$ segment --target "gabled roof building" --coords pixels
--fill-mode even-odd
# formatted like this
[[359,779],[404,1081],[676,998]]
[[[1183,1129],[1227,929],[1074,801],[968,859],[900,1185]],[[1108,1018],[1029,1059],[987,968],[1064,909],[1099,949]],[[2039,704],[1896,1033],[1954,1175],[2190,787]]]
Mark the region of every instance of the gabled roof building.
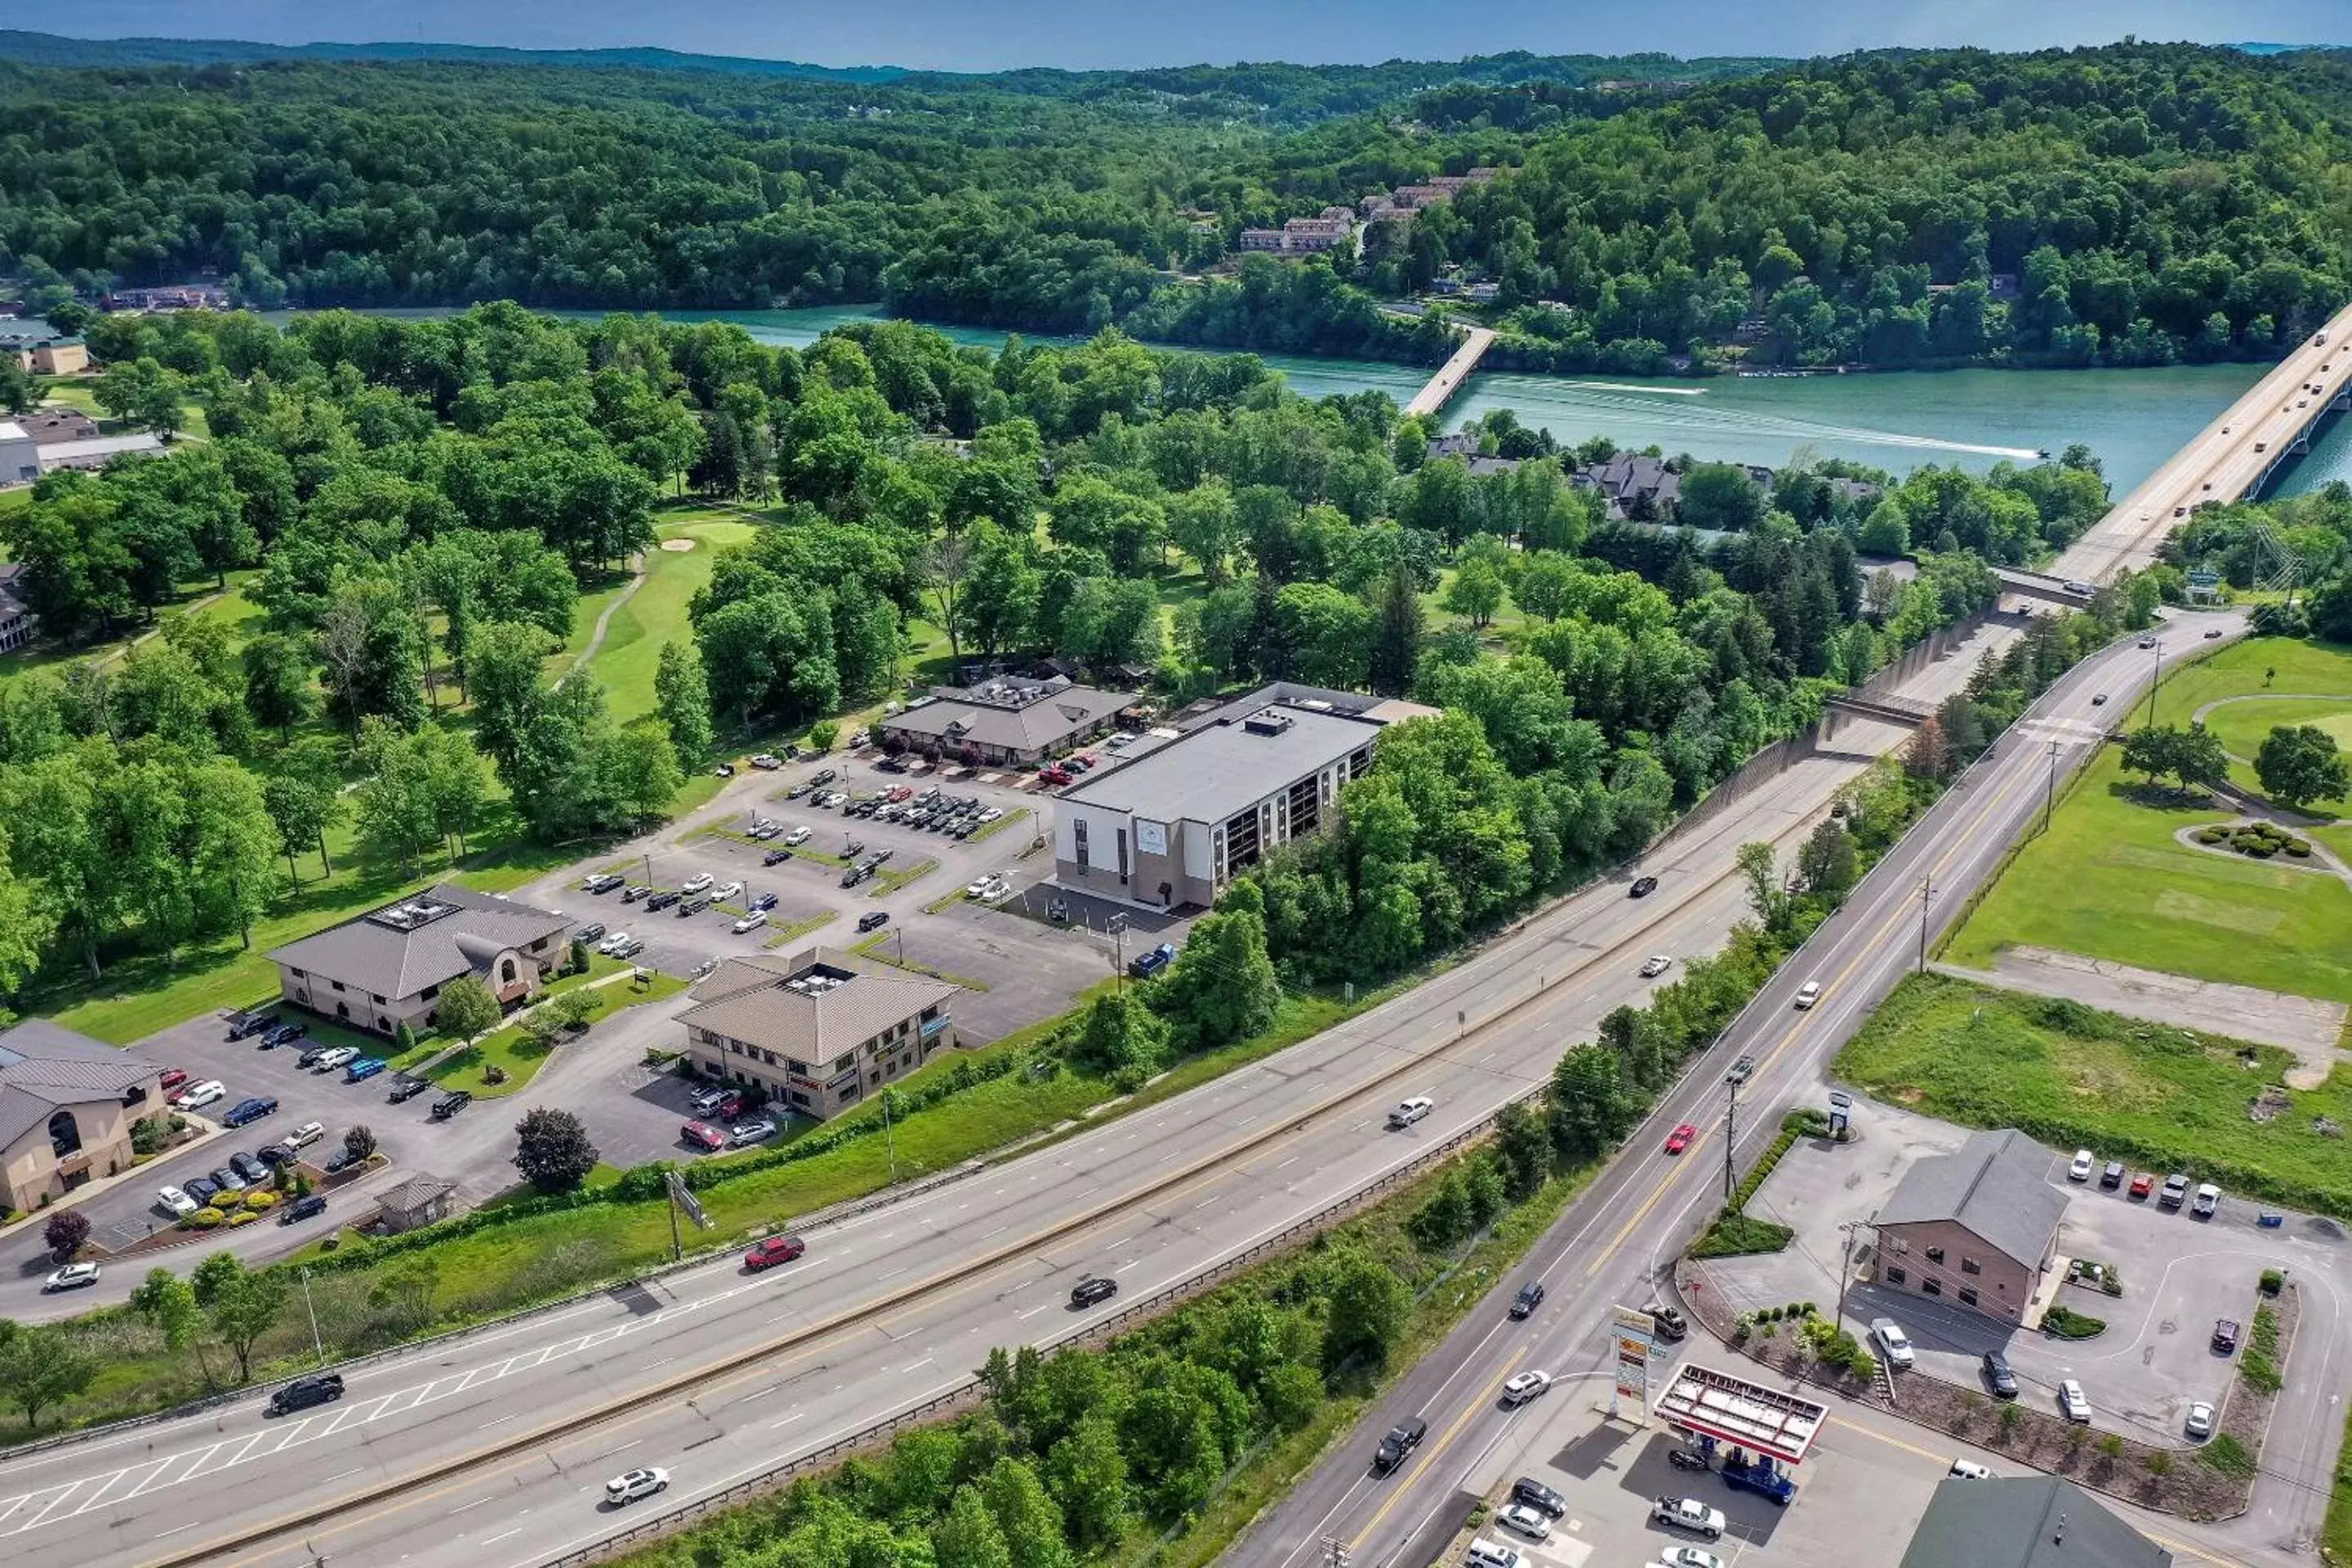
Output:
[[90,1180],[126,1169],[132,1161],[131,1130],[137,1121],[164,1110],[158,1067],[125,1050],[109,1047],[45,1019],[36,1017],[0,1033],[0,1201],[16,1211],[28,1211]]
[[435,1020],[435,1005],[443,986],[463,975],[479,980],[502,1005],[513,1005],[538,989],[547,972],[568,954],[569,917],[446,882],[272,951],[286,1001],[351,1026],[392,1036],[403,1022],[420,1031]]
[[762,1090],[777,1106],[820,1120],[837,1114],[958,1043],[950,1005],[960,987],[838,950],[814,946],[793,954],[767,953],[729,959],[690,992],[693,1005],[678,1016],[687,1031],[688,1056],[701,1077]]

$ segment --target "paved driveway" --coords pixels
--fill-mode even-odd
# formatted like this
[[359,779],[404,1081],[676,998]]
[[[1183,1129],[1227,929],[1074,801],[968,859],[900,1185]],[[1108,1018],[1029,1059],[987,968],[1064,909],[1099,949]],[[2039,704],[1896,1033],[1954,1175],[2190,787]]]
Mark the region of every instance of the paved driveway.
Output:
[[[2210,1332],[2217,1317],[2251,1322],[2261,1268],[2287,1261],[2279,1233],[2258,1229],[2252,1205],[2228,1202],[2211,1222],[2066,1179],[2068,1154],[2050,1150],[2047,1181],[2070,1197],[2057,1254],[2113,1264],[2126,1284],[2120,1299],[2077,1284],[2060,1288],[2061,1304],[2107,1321],[2105,1331],[2089,1341],[2069,1342],[2025,1331],[1952,1304],[1858,1282],[1848,1291],[1844,1322],[1860,1336],[1879,1315],[1895,1319],[1914,1342],[1923,1369],[1964,1386],[1977,1385],[1980,1354],[1998,1348],[2008,1357],[2030,1403],[2050,1407],[2061,1379],[2078,1378],[2093,1401],[2095,1423],[2146,1440],[2179,1442],[2189,1403],[2221,1400],[2233,1371],[2231,1360],[2210,1350]],[[1958,1148],[1964,1130],[1866,1101],[1857,1114],[1862,1139],[1845,1146],[1807,1141],[1795,1146],[1760,1189],[1748,1212],[1795,1226],[1796,1240],[1782,1253],[1709,1263],[1708,1280],[1742,1308],[1810,1300],[1826,1313],[1836,1300],[1845,1225],[1874,1215],[1914,1161]]]

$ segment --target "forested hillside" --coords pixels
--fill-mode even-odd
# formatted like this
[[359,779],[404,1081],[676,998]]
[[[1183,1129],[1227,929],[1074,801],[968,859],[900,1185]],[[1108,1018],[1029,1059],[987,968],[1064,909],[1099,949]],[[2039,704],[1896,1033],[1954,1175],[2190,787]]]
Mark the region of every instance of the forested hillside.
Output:
[[[216,270],[252,305],[460,303],[494,298],[586,307],[760,306],[886,298],[911,314],[1082,333],[1109,324],[1202,344],[1427,357],[1437,346],[1372,308],[1453,269],[1496,282],[1507,350],[1521,364],[1654,369],[1665,355],[1745,353],[1768,361],[2147,363],[2269,353],[2345,296],[2347,161],[2335,111],[2352,100],[2340,52],[2262,57],[2181,45],[2020,56],[1968,52],[1851,57],[1688,84],[1658,80],[1660,62],[1498,58],[1454,66],[1285,67],[842,82],[603,67],[312,61],[74,71],[0,65],[0,273],[22,272],[36,296]],[[1228,258],[1239,230],[1482,164],[1502,177],[1368,237],[1364,252],[1204,283],[1187,280]]]

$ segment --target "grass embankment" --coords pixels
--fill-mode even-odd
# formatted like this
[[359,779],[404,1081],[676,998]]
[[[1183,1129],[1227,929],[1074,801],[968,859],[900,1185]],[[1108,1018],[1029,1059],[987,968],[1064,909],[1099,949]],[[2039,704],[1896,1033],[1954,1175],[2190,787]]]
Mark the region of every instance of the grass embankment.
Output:
[[[2321,1131],[2320,1118],[2336,1127],[2352,1126],[2352,1076],[2339,1068],[2319,1088],[2303,1092],[2278,1088],[2293,1057],[2285,1051],[2118,1016],[2068,1002],[2020,995],[1929,973],[1906,980],[1836,1060],[1837,1075],[1881,1099],[1976,1128],[2016,1127],[2056,1148],[2085,1147],[2157,1171],[2179,1170],[2252,1197],[2352,1218],[2352,1163],[2345,1160],[2343,1139]],[[2259,1123],[2249,1117],[2250,1100],[2268,1089],[2284,1099],[2278,1113]]]
[[[586,670],[606,688],[611,714],[622,722],[655,710],[655,677],[662,643],[688,635],[687,607],[694,594],[710,580],[718,550],[750,540],[758,525],[714,511],[663,512],[657,521],[658,541],[692,541],[696,548],[681,552],[655,546],[645,552],[646,581],[613,615],[603,640]],[[575,616],[575,636],[583,647],[589,633]],[[586,626],[593,628],[593,614],[587,614]],[[606,597],[596,614],[612,602]]]
[[2337,1465],[2333,1475],[2320,1545],[2323,1561],[2332,1564],[2352,1564],[2352,1415],[2348,1415]]
[[1948,944],[1943,956],[1960,965],[1989,968],[2005,945],[2036,946],[2200,978],[2352,1004],[2352,889],[2334,876],[2293,863],[2218,855],[2175,840],[2176,830],[2214,822],[2224,813],[2141,788],[2122,774],[2119,749],[2109,746],[2060,806],[2049,832],[2029,841]]

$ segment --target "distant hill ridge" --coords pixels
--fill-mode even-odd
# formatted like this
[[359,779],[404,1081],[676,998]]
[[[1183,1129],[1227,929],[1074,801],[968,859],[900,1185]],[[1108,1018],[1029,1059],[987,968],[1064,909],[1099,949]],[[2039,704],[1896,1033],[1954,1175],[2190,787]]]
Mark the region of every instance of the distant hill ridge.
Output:
[[910,74],[905,68],[887,66],[836,68],[793,61],[695,54],[654,47],[545,50],[427,42],[316,43],[287,45],[233,40],[141,37],[86,39],[14,29],[0,29],[0,58],[37,66],[77,68],[254,63],[275,60],[455,60],[500,64],[696,70],[853,82],[897,80]]

